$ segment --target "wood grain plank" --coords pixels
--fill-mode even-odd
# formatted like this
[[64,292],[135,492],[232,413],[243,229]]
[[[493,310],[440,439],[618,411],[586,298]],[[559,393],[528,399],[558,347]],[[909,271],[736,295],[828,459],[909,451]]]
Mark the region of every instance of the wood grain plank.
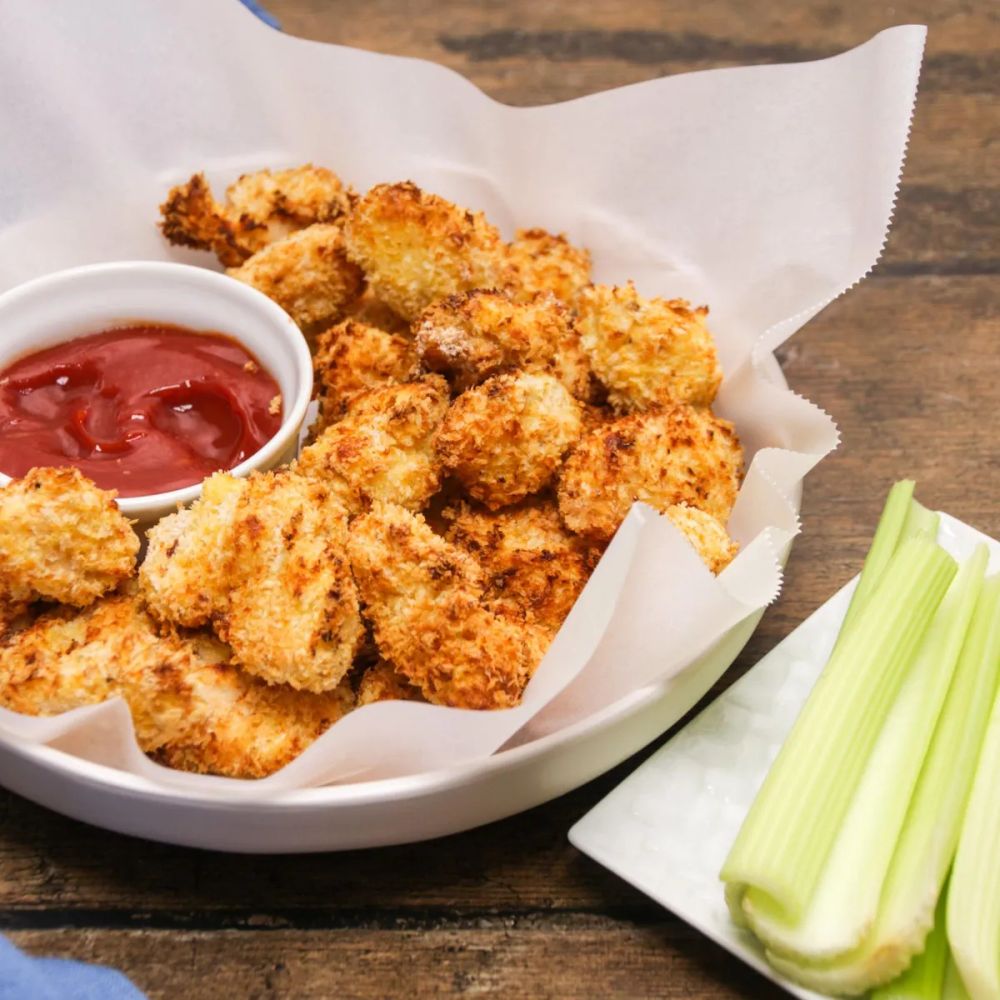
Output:
[[705,984],[710,978],[713,998],[752,997],[777,1000],[785,994],[707,940],[674,920],[641,925],[610,921],[567,920],[556,926],[509,919],[469,928],[412,931],[258,932],[172,933],[143,931],[23,932],[12,935],[14,942],[33,953],[83,959],[119,967],[154,999],[183,997],[187,1000],[214,1000],[221,996],[248,998],[376,998],[414,996],[456,997],[486,994],[508,998],[649,997],[688,998],[706,995]]
[[[88,922],[101,907],[116,911],[127,924],[134,909],[142,919],[183,927],[199,919],[220,926],[244,926],[261,914],[275,914],[298,925],[373,919],[377,911],[429,921],[449,912],[491,913],[536,911],[652,912],[652,903],[576,853],[564,839],[567,827],[636,766],[639,757],[586,787],[532,812],[458,837],[408,847],[316,857],[276,858],[230,857],[149,844],[87,828],[6,795],[0,801],[0,922],[9,927],[30,926],[40,910],[58,910],[57,920]],[[784,592],[723,684],[729,683],[857,572],[888,485],[898,477],[915,476],[923,500],[1000,537],[1000,444],[996,436],[996,388],[1000,383],[1000,310],[991,277],[871,279],[829,307],[781,350],[785,370],[794,388],[827,409],[841,424],[844,444],[807,479],[803,533],[793,548]]]

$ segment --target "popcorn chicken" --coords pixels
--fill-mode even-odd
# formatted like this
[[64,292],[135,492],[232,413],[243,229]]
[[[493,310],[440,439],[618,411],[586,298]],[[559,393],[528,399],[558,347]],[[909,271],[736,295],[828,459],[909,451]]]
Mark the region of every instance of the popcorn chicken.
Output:
[[84,607],[132,576],[140,543],[129,522],[114,504],[115,491],[101,490],[76,468],[35,468],[0,489],[0,605],[11,605],[9,617],[13,617],[15,605],[40,599]]
[[549,374],[560,380],[575,397],[584,401],[590,397],[590,370],[570,313],[551,296],[539,296],[529,302],[515,302],[502,292],[477,290],[463,295],[452,296],[430,306],[414,324],[416,346],[425,367],[448,377],[456,391],[461,392],[500,372],[516,368]]
[[715,399],[722,377],[712,337],[705,323],[707,307],[693,308],[683,299],[645,299],[638,294],[632,282],[621,287],[593,286],[582,292],[578,304],[581,342],[595,374],[608,389],[610,402],[621,412],[644,410],[663,404],[684,403],[707,406]]
[[634,500],[643,501],[662,511],[674,504],[688,503],[724,522],[733,507],[742,474],[743,453],[732,425],[705,410],[682,404],[662,411],[634,414],[605,425],[583,437],[563,467],[558,488],[559,509],[568,528],[599,542],[611,539]]
[[346,311],[346,318],[374,327],[391,334],[400,334],[408,337],[410,333],[410,324],[386,304],[377,298],[370,288],[366,289],[362,296],[349,306]]
[[364,278],[359,268],[348,260],[341,231],[338,225],[317,223],[267,245],[239,266],[226,271],[230,276],[256,288],[281,306],[307,336],[322,326],[336,322],[363,292]]
[[52,715],[121,695],[130,708],[140,748],[173,768],[246,778],[262,777],[287,764],[353,705],[353,695],[346,684],[324,695],[307,694],[253,680],[231,665],[227,648],[207,635],[185,635],[159,630],[134,596],[122,595],[103,599],[79,614],[63,607],[42,616],[29,627],[0,643],[0,705],[28,715]]
[[686,503],[680,503],[669,506],[664,513],[685,535],[706,565],[716,575],[729,564],[738,552],[738,545],[729,535],[724,524],[710,514]]
[[501,286],[516,301],[530,301],[537,294],[550,294],[572,308],[580,291],[590,283],[591,259],[589,251],[571,245],[563,235],[553,235],[542,229],[517,229],[514,240],[505,247],[506,264],[501,277]]
[[547,647],[549,637],[538,626],[510,615],[502,608],[493,609],[485,599],[482,572],[471,556],[434,533],[422,517],[393,504],[376,503],[371,511],[352,522],[349,546],[352,567],[380,652],[432,703],[472,709],[505,708],[519,703],[525,686]]
[[223,611],[212,620],[218,636],[232,647],[234,660],[248,671],[271,683],[286,683],[295,688],[317,692],[333,690],[349,670],[364,638],[357,593],[346,557],[347,515],[336,494],[323,484],[307,480],[285,468],[272,473],[251,475],[236,502],[231,548],[225,560],[229,596]]
[[493,509],[513,504],[546,486],[558,470],[564,456],[582,433],[580,406],[557,379],[545,374],[513,373],[496,376],[459,396],[451,406],[435,438],[435,447],[445,469],[453,473],[471,495]]
[[438,376],[431,375],[414,382],[371,389],[354,398],[342,419],[326,428],[312,444],[304,448],[295,466],[297,473],[325,484],[339,496],[351,514],[367,509],[373,500],[393,501],[413,510],[421,509],[440,486],[440,463],[432,444],[433,436],[448,409],[449,397],[447,383]]
[[360,679],[357,694],[357,707],[382,701],[395,701],[402,700],[423,702],[424,698],[418,689],[411,685],[388,661],[381,659],[366,669]]
[[173,188],[161,207],[161,228],[166,238],[173,244],[214,251],[222,265],[235,268],[264,247],[314,223],[334,221],[348,211],[352,202],[352,194],[332,171],[306,164],[298,168],[276,171],[265,170],[241,176],[228,190],[225,204],[217,204],[202,173],[195,174],[187,183]]
[[317,339],[314,367],[320,394],[319,398],[320,412],[314,434],[340,419],[346,412],[351,401],[368,389],[411,380],[417,376],[419,364],[414,344],[407,338],[387,332],[359,321],[348,319],[324,331]]
[[217,473],[204,481],[201,497],[189,507],[163,518],[147,532],[147,554],[139,570],[139,591],[151,613],[160,620],[187,627],[207,625],[214,615],[226,607],[231,584],[226,558],[232,547],[236,507],[247,481],[225,473]]
[[554,500],[546,498],[494,513],[463,504],[445,510],[443,515],[448,524],[445,538],[471,555],[481,564],[485,577],[485,594],[494,605],[518,610],[553,634],[559,629],[586,583],[601,554],[602,548],[587,543],[564,527]]
[[481,213],[468,211],[436,195],[424,192],[410,182],[377,185],[359,200],[344,229],[350,258],[361,266],[376,297],[409,322],[438,298],[479,287],[493,287],[502,261],[502,243],[498,232]]

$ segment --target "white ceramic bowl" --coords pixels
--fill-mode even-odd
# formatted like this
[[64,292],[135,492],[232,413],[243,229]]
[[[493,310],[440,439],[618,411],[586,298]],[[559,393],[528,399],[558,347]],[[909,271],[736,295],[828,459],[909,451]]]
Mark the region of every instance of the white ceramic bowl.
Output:
[[[152,322],[226,334],[244,344],[278,381],[284,403],[284,417],[279,431],[258,452],[231,470],[235,476],[270,468],[292,459],[312,391],[312,365],[309,349],[298,327],[279,306],[250,286],[213,271],[177,263],[146,261],[128,261],[85,266],[57,272],[25,283],[0,295],[0,369],[25,354],[77,337],[130,323]],[[199,497],[201,483],[180,489],[146,496],[120,498],[117,505],[141,530],[178,507]],[[0,486],[11,480],[0,471]]]

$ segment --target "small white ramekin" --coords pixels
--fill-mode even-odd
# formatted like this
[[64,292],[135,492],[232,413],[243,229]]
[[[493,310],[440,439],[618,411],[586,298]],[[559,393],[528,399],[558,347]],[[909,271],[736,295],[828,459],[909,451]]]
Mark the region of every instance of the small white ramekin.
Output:
[[[280,429],[259,451],[230,471],[239,477],[255,470],[272,468],[293,458],[312,390],[312,364],[309,349],[298,327],[278,305],[250,286],[216,272],[177,263],[146,261],[128,261],[82,266],[34,279],[0,295],[0,369],[28,353],[83,335],[135,323],[171,324],[195,330],[223,333],[241,342],[278,381],[285,412]],[[201,493],[201,484],[156,494],[118,499],[118,506],[140,532],[166,514],[195,500]],[[11,479],[0,471],[0,487]]]

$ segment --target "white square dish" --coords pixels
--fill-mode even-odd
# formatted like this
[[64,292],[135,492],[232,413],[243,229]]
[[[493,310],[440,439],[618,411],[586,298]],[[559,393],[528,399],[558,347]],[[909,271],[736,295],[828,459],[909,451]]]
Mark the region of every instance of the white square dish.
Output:
[[[814,999],[821,995],[795,985],[770,968],[752,934],[733,925],[725,904],[718,872],[761,783],[827,660],[857,579],[842,588],[579,821],[568,833],[572,845],[620,876],[795,996]],[[990,550],[989,573],[1000,571],[1000,542],[943,513],[938,541],[956,557],[966,558],[977,544],[986,543]]]

